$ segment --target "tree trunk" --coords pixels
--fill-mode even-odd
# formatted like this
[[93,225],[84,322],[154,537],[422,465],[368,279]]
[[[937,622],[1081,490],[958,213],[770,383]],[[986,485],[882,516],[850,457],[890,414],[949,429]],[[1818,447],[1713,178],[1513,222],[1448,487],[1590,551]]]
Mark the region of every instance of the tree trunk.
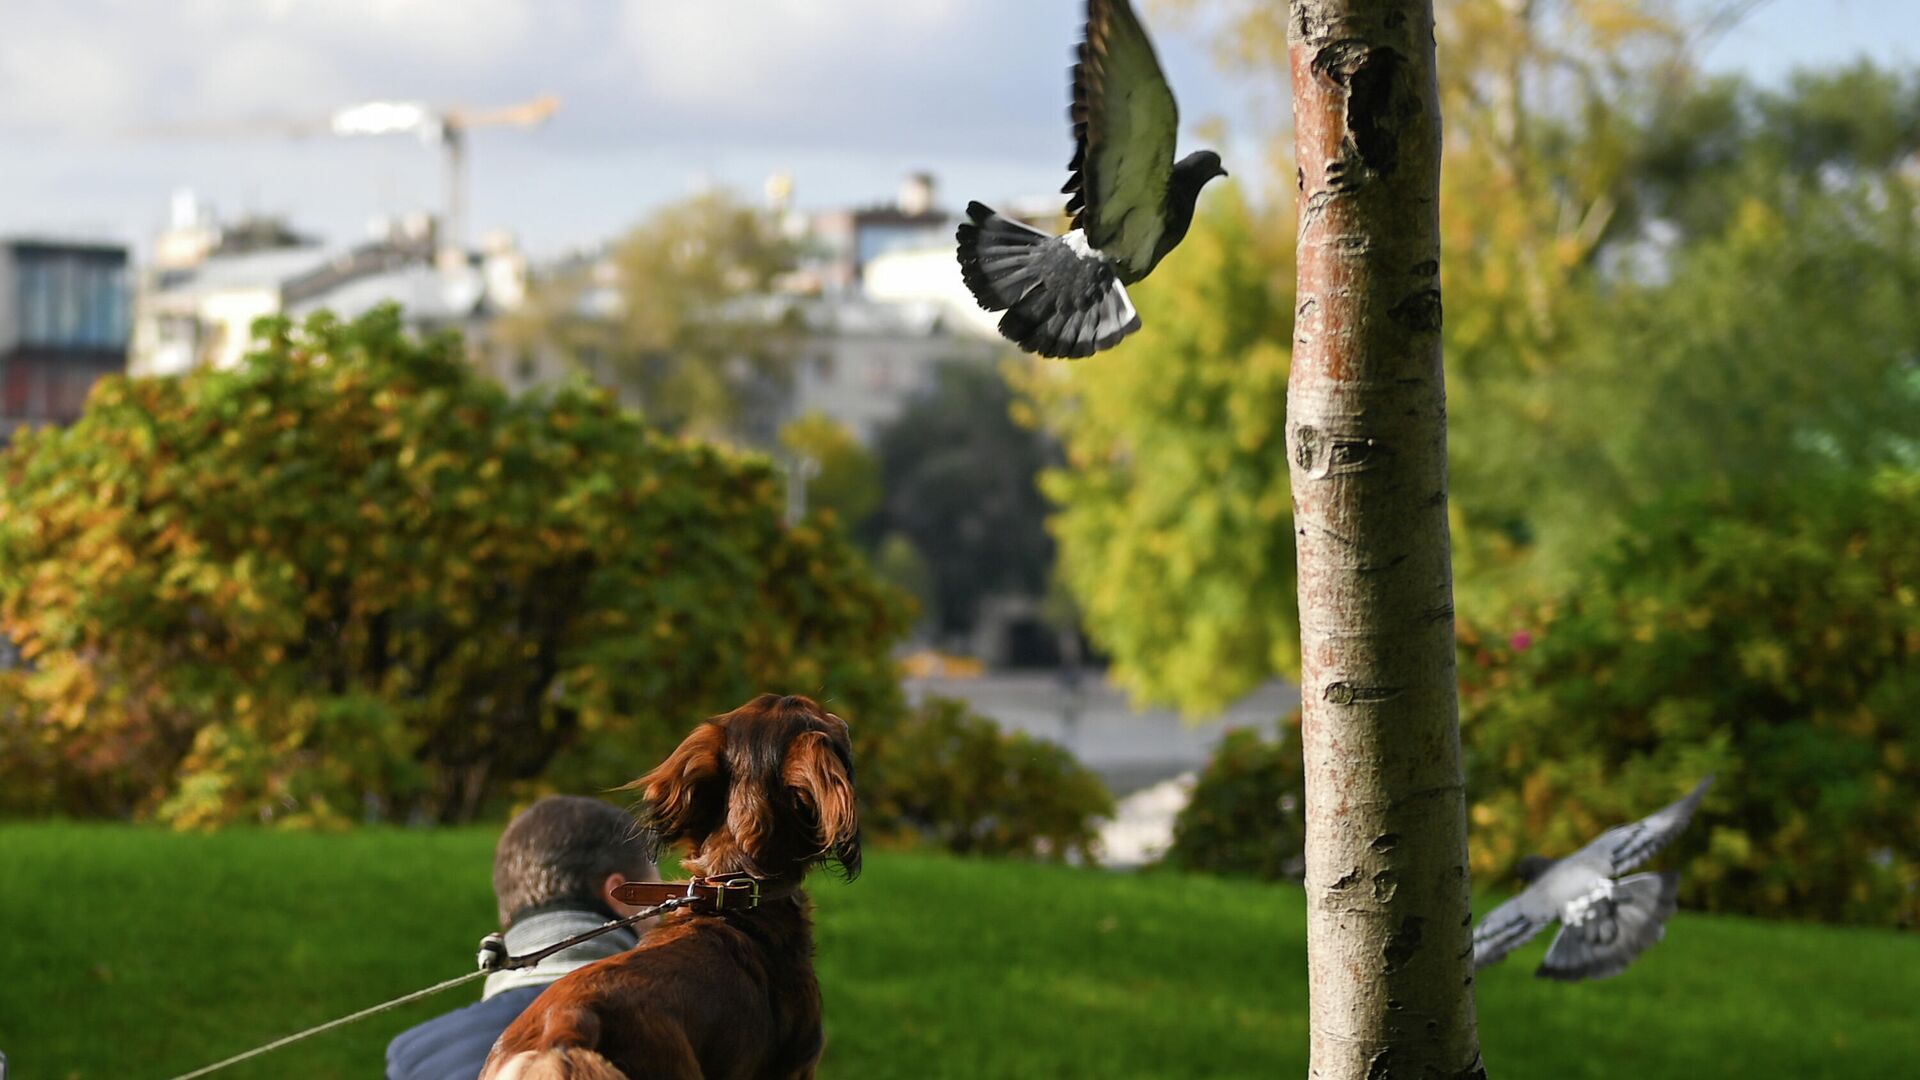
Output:
[[1289,33],[1299,174],[1298,295],[1287,432],[1297,535],[1307,807],[1311,1077],[1347,1080],[1484,1077],[1474,1027],[1463,787],[1459,743],[1445,465],[1445,407],[1440,348],[1438,193],[1440,134],[1431,0],[1293,0]]

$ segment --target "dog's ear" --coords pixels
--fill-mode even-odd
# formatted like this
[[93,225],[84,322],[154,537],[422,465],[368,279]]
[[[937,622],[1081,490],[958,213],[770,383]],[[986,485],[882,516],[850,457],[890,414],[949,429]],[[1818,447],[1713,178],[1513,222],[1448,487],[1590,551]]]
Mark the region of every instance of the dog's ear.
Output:
[[825,732],[809,731],[798,735],[789,746],[783,772],[783,780],[801,804],[812,813],[819,829],[821,851],[830,852],[849,881],[858,875],[861,863],[858,814],[850,760],[846,751]]
[[698,726],[660,765],[622,790],[640,790],[644,802],[639,814],[641,824],[651,831],[658,842],[670,843],[688,836],[698,839],[712,830],[719,821],[724,805],[726,784],[724,758],[726,732],[709,721]]

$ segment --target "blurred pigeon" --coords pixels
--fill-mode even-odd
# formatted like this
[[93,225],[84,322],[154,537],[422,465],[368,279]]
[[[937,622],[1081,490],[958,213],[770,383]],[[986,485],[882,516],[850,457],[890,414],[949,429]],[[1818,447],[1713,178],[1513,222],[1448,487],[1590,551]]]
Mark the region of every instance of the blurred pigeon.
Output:
[[1045,356],[1079,358],[1113,346],[1142,325],[1124,287],[1145,278],[1188,233],[1199,191],[1211,178],[1227,175],[1216,152],[1202,149],[1174,162],[1179,113],[1150,41],[1126,0],[1088,0],[1085,33],[1072,74],[1073,102],[1069,113],[1077,145],[1063,192],[1071,194],[1072,231],[1055,238],[971,201],[957,233],[959,262],[969,290],[986,311],[1005,311],[999,331],[1025,350]]
[[1563,924],[1536,975],[1566,981],[1612,976],[1624,970],[1635,957],[1663,937],[1665,921],[1674,913],[1679,874],[1673,871],[1618,877],[1653,856],[1684,829],[1714,778],[1706,777],[1685,797],[1638,822],[1610,830],[1580,850],[1557,862],[1530,855],[1518,869],[1531,883],[1522,893],[1491,911],[1473,932],[1475,970],[1497,962],[1557,919]]

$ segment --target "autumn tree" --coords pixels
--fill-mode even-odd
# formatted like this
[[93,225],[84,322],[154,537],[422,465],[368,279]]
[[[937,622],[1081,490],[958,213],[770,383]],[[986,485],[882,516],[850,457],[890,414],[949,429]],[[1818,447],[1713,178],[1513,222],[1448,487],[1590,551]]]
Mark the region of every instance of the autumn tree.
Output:
[[774,685],[834,699],[865,734],[878,733],[899,705],[888,653],[906,623],[899,596],[876,581],[840,530],[820,521],[785,527],[781,483],[767,459],[662,436],[602,392],[576,383],[516,398],[473,372],[457,339],[412,340],[389,308],[347,325],[319,316],[300,328],[277,322],[239,370],[103,382],[74,426],[23,433],[0,458],[0,625],[29,661],[0,686],[0,786],[33,785],[45,810],[150,816],[192,826],[253,817],[320,824],[365,818],[469,820],[509,785],[548,781],[573,790],[604,789],[652,767],[694,721]]
[[789,464],[808,463],[805,485],[807,511],[829,510],[847,530],[856,530],[873,514],[881,499],[879,469],[875,458],[845,426],[822,413],[813,412],[792,420],[780,429],[779,443]]
[[781,312],[762,303],[776,278],[793,267],[796,252],[770,215],[717,189],[660,208],[613,245],[604,258],[576,265],[538,283],[526,308],[503,321],[502,337],[522,351],[551,350],[577,367],[619,388],[653,424],[667,431],[770,445],[792,381],[791,363],[798,330]]
[[1683,867],[1682,908],[1912,928],[1920,917],[1920,676],[1920,466],[1919,462],[1766,493],[1683,490],[1636,512],[1628,527],[1580,574],[1578,585],[1519,612],[1515,630],[1462,632],[1462,699],[1471,718],[1470,767],[1474,780],[1473,859],[1483,873],[1503,875],[1526,854],[1567,855],[1605,828],[1711,773],[1732,793],[1712,802],[1666,858]]
[[[1782,462],[1816,462],[1822,446],[1852,464],[1879,460],[1909,400],[1897,387],[1904,337],[1897,309],[1913,186],[1898,179],[1914,125],[1912,82],[1869,70],[1796,77],[1785,89],[1761,93],[1703,79],[1691,58],[1746,5],[1730,0],[1455,0],[1439,7],[1440,93],[1449,136],[1443,151],[1440,271],[1451,311],[1442,328],[1448,384],[1452,526],[1463,616],[1505,620],[1517,596],[1569,585],[1584,556],[1606,545],[1634,508],[1684,477],[1724,487],[1768,482]],[[1260,419],[1286,372],[1289,315],[1251,332],[1263,312],[1291,313],[1291,225],[1266,212],[1208,216],[1230,200],[1218,190],[1203,201],[1194,236],[1139,296],[1147,329],[1102,365],[1058,369],[1024,386],[1040,417],[1065,443],[1071,466],[1043,481],[1058,506],[1061,570],[1120,679],[1141,696],[1204,712],[1297,665],[1291,609],[1293,536],[1267,513],[1290,499],[1283,455],[1263,452]],[[1204,16],[1230,69],[1277,93],[1287,73],[1286,6],[1259,0],[1166,0]],[[1254,130],[1274,139],[1278,170],[1292,180],[1291,129]],[[1832,300],[1853,291],[1865,320],[1836,318]],[[1801,210],[1805,229],[1786,229],[1784,206]],[[1290,216],[1289,192],[1259,193]],[[1174,513],[1191,490],[1196,513]],[[1822,283],[1845,267],[1843,287]]]
[[1015,371],[1021,417],[1041,423],[1061,441],[1067,461],[1042,475],[1042,488],[1057,510],[1048,525],[1059,543],[1058,571],[1096,644],[1113,659],[1112,676],[1141,700],[1174,701],[1191,713],[1220,709],[1274,674],[1297,672],[1298,652],[1290,494],[1283,444],[1292,296],[1291,225],[1281,210],[1251,206],[1238,180],[1212,187],[1200,204],[1189,236],[1137,297],[1144,328],[1126,345],[1090,364],[1031,363]]
[[[1445,65],[1436,75],[1447,134],[1441,184],[1442,269],[1452,314],[1443,327],[1452,441],[1454,545],[1463,569],[1462,611],[1495,611],[1534,574],[1565,567],[1619,519],[1612,506],[1567,501],[1594,461],[1570,461],[1578,440],[1554,438],[1558,425],[1595,419],[1591,403],[1573,404],[1569,415],[1543,400],[1579,350],[1598,353],[1595,335],[1620,327],[1609,308],[1617,271],[1658,253],[1676,209],[1690,207],[1688,173],[1730,173],[1747,167],[1730,155],[1723,122],[1741,116],[1741,105],[1705,100],[1695,56],[1752,5],[1748,0],[1452,0],[1438,6],[1436,34]],[[1205,17],[1224,65],[1270,93],[1284,93],[1288,72],[1288,6],[1260,0],[1164,0],[1173,10]],[[1290,177],[1292,129],[1278,123],[1250,134],[1271,138]],[[1641,358],[1615,349],[1616,363],[1631,370]]]
[[[1218,709],[1267,678],[1298,673],[1289,482],[1280,438],[1293,306],[1291,187],[1257,192],[1252,206],[1226,189],[1203,198],[1192,236],[1138,296],[1146,329],[1101,365],[1038,372],[1021,384],[1041,420],[1065,443],[1070,466],[1043,481],[1060,510],[1052,525],[1061,542],[1061,569],[1119,680],[1144,699],[1174,701],[1193,713]],[[1499,583],[1537,530],[1524,512],[1553,482],[1526,460],[1539,433],[1525,380],[1543,372],[1597,320],[1590,284],[1607,240],[1629,233],[1638,216],[1624,212],[1646,104],[1687,75],[1675,52],[1691,38],[1669,19],[1665,0],[1460,0],[1444,5],[1438,34],[1450,63],[1437,77],[1449,131],[1442,195],[1446,241],[1440,258],[1456,315],[1443,329],[1463,480],[1451,507],[1459,523],[1458,545],[1483,582]],[[1261,0],[1167,0],[1168,7],[1205,16],[1226,66],[1274,93],[1286,90],[1288,6]],[[1293,176],[1291,130],[1278,124],[1249,134],[1272,138],[1276,171]]]

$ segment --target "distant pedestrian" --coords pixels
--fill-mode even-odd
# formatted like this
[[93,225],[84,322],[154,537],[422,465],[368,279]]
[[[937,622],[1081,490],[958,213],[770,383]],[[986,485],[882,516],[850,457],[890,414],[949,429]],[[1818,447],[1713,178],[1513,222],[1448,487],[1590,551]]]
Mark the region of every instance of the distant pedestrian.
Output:
[[1060,712],[1064,743],[1070,748],[1078,748],[1078,732],[1086,701],[1086,690],[1083,670],[1075,641],[1072,648],[1064,650],[1065,657],[1057,672],[1060,693]]
[[[524,955],[641,909],[615,901],[612,890],[626,880],[652,880],[657,872],[633,819],[620,809],[594,798],[555,796],[540,800],[513,820],[498,840],[493,869],[493,883],[508,955]],[[486,978],[482,1000],[409,1029],[392,1040],[387,1051],[387,1080],[476,1080],[497,1037],[552,982],[576,968],[632,948],[639,941],[635,929],[622,928],[558,953],[529,969],[497,972]]]

